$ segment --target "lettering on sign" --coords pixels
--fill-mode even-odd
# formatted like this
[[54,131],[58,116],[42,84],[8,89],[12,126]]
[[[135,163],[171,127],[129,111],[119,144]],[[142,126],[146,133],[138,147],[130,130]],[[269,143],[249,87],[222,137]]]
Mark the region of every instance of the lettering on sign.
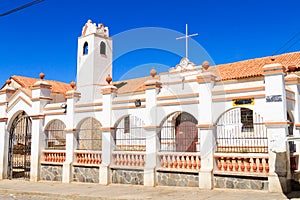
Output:
[[254,105],[254,99],[253,98],[251,99],[238,99],[232,100],[233,104],[233,106],[248,105]]
[[282,102],[282,95],[270,95],[266,97],[266,102]]

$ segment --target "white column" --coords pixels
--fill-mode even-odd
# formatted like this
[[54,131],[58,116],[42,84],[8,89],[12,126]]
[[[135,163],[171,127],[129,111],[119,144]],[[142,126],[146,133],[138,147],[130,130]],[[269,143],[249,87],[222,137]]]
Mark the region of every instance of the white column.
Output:
[[9,87],[10,82],[12,81],[8,80],[5,87],[1,90],[0,91],[0,179],[4,179],[7,178],[8,152],[9,133],[7,130],[7,119],[8,121],[7,114],[6,110],[7,108],[7,101],[9,98],[15,91],[14,89]]
[[32,89],[32,113],[34,113],[30,116],[32,120],[32,128],[31,151],[31,163],[30,180],[35,182],[39,180],[40,172],[40,158],[42,150],[44,147],[44,135],[43,130],[44,118],[43,109],[51,100],[50,95],[51,85],[50,85],[46,82],[42,80],[44,77],[43,73],[40,75],[41,79],[41,80],[35,83]]
[[42,142],[43,144],[43,137],[41,137],[41,134],[43,134],[43,124],[44,116],[40,115],[35,115],[37,116],[31,116],[32,122],[32,130],[31,149],[31,162],[30,177],[30,181],[34,181],[35,182],[39,181],[40,175],[40,158],[43,147]]
[[66,137],[66,160],[63,164],[63,171],[62,182],[64,183],[68,183],[72,182],[72,166],[74,159],[74,150],[76,150],[77,146],[76,135],[75,137],[76,131],[74,121],[74,113],[75,103],[79,100],[80,96],[80,93],[79,93],[74,90],[75,88],[75,83],[73,82],[72,81],[71,85],[73,88],[73,90],[67,92],[66,95],[67,100],[66,117],[66,127],[65,131]]
[[149,80],[145,82],[146,90],[146,110],[144,118],[145,118],[145,124],[144,129],[146,133],[146,155],[144,173],[144,185],[147,186],[155,186],[156,184],[156,175],[157,157],[157,153],[159,150],[159,140],[157,132],[159,130],[159,126],[157,125],[156,116],[157,116],[156,109],[156,98],[158,91],[161,87],[161,83],[157,80],[153,79],[154,80]]
[[199,174],[199,188],[204,189],[213,189],[213,172],[214,160],[213,156],[214,152],[214,137],[213,130],[214,132],[213,120],[212,113],[213,115],[212,106],[213,106],[212,101],[212,90],[214,86],[215,77],[216,76],[209,72],[206,72],[201,75],[197,77],[197,81],[199,84],[199,97],[198,114],[199,112],[198,119],[198,133],[200,136],[200,148],[201,164],[201,168]]
[[115,86],[109,85],[102,88],[103,100],[103,116],[107,116],[102,120],[102,161],[99,172],[99,180],[100,184],[105,185],[111,184],[111,180],[110,165],[112,162],[112,152],[115,148],[115,144],[113,136],[114,128],[112,125],[112,101],[115,96],[117,92],[117,88]]
[[68,183],[72,182],[72,166],[74,159],[74,151],[76,148],[77,143],[76,140],[75,133],[76,135],[76,130],[74,129],[65,129],[66,137],[66,159],[64,163],[63,164],[63,171],[62,182],[64,183]]
[[286,137],[288,134],[288,130],[286,102],[286,94],[284,76],[284,69],[282,65],[277,63],[271,63],[263,67],[265,79],[265,91],[266,99],[264,114],[264,121],[267,128],[268,140],[269,162],[269,174],[268,178],[269,184],[269,192],[287,192],[291,189],[288,185],[289,163],[289,153],[287,150],[287,144]]
[[[291,111],[293,111],[293,116],[292,116],[294,120],[293,135],[294,137],[299,138],[300,136],[300,131],[299,133],[300,125],[300,95],[299,91],[300,89],[299,85],[300,81],[300,77],[294,73],[289,73],[285,78],[285,84],[289,87],[287,88],[293,92],[294,92],[294,96],[291,92],[287,91],[287,103],[288,107],[292,108]],[[300,140],[292,137],[290,139],[293,141],[296,146],[296,154],[299,154],[300,152]],[[300,162],[298,162],[298,169],[300,169]],[[292,100],[294,99],[295,101]]]
[[7,118],[3,117],[1,117],[0,120],[0,179],[4,179],[7,178],[7,165],[8,145],[8,134],[9,134],[6,129]]
[[[298,130],[296,129],[297,125],[300,125],[300,101],[299,94],[300,96],[299,89],[300,89],[299,85],[300,81],[300,77],[293,73],[289,74],[285,77],[285,84],[289,87],[287,88],[288,90],[286,96],[287,94],[287,105],[291,105],[288,107],[292,108],[291,111],[295,111],[293,113],[294,123],[295,125],[293,133],[294,136],[300,136],[300,134]],[[293,95],[292,92],[295,93]],[[288,91],[293,91],[291,92]],[[294,100],[296,101],[293,101]]]

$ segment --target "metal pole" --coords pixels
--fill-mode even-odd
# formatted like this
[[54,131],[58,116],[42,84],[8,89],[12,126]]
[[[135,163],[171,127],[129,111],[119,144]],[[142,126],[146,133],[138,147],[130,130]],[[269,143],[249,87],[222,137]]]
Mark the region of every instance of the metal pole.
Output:
[[186,58],[188,58],[188,24],[186,24]]

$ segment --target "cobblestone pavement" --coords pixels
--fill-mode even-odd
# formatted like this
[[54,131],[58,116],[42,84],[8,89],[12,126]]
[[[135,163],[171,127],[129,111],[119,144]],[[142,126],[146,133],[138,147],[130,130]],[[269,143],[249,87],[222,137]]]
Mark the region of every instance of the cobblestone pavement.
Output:
[[0,200],[10,200],[14,199],[19,200],[58,200],[67,199],[78,200],[82,199],[86,200],[103,199],[158,199],[162,200],[173,199],[183,199],[196,200],[201,199],[209,200],[213,199],[240,200],[256,199],[273,200],[288,199],[292,197],[295,199],[300,199],[300,191],[291,193],[287,196],[279,193],[270,193],[262,191],[226,189],[200,190],[199,188],[177,187],[154,187],[138,186],[114,184],[107,186],[103,186],[98,184],[76,183],[67,184],[50,182],[37,182],[39,183],[17,180],[2,180],[0,183]]

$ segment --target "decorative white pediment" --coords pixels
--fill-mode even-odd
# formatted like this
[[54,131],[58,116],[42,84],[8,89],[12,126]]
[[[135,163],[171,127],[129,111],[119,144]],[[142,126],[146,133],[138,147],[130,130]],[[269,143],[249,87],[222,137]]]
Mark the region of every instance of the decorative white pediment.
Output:
[[195,69],[196,67],[196,65],[187,58],[182,58],[179,64],[176,65],[175,68],[171,68],[170,71],[170,72],[175,71],[190,70]]
[[83,28],[82,31],[82,36],[84,36],[92,34],[96,34],[104,36],[109,37],[109,34],[108,27],[106,27],[102,24],[100,23],[97,27],[96,23],[92,23],[91,19],[90,21],[89,19]]
[[31,97],[25,92],[21,89],[19,89],[8,99],[7,106],[7,112],[8,114],[17,112],[19,110],[23,110],[27,113],[30,114],[31,109],[32,105]]

